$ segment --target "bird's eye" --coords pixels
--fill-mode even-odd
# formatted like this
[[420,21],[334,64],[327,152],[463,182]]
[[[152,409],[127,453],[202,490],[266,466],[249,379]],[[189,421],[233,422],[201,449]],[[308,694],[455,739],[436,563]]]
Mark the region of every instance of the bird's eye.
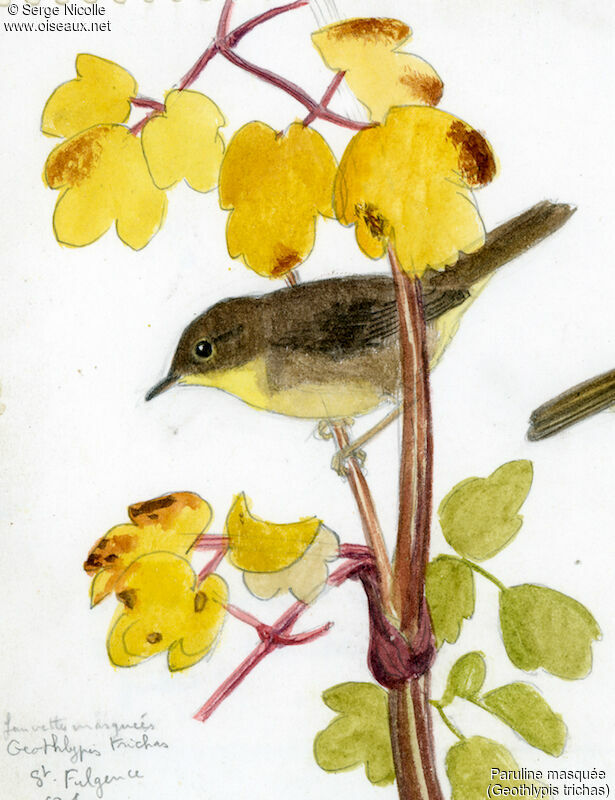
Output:
[[196,356],[203,359],[207,359],[211,357],[213,352],[213,348],[211,342],[207,340],[201,340],[196,344],[194,352],[195,352]]

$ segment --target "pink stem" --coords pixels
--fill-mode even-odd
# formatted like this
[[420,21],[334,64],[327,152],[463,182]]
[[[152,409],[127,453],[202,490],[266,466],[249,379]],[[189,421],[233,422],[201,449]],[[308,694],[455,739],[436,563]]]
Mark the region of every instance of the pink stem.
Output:
[[213,573],[225,557],[228,548],[225,546],[220,549],[198,574],[197,582],[200,583],[206,579],[209,575]]
[[260,620],[249,613],[232,604],[226,604],[224,607],[226,611],[237,619],[251,626],[258,630],[260,628],[265,626]]
[[225,0],[225,2],[218,23],[216,35],[216,41],[221,41],[227,36],[228,32],[229,22],[232,11],[233,10],[234,0]]
[[367,560],[373,561],[373,552],[371,548],[365,545],[359,544],[341,544],[339,547],[339,557],[341,558]]
[[140,107],[152,109],[161,112],[165,112],[165,105],[162,103],[150,98],[138,97],[131,97],[130,100],[131,104],[136,107]]
[[[276,649],[277,645],[270,641],[261,641],[252,652],[218,688],[193,717],[197,720],[203,722],[207,720],[216,709],[243,681],[252,670],[271,652]],[[274,624],[275,629],[280,633],[292,628],[298,618],[307,607],[302,603],[296,602]]]
[[151,118],[158,115],[160,113],[157,111],[152,111],[130,128],[129,131],[133,136],[137,136]]
[[[326,109],[344,78],[346,73],[344,70],[336,74],[322,97],[318,107],[318,111],[321,112]],[[308,126],[316,119],[317,115],[315,111],[310,111],[303,122],[304,127]]]
[[309,0],[298,0],[295,2],[274,8],[259,15],[249,20],[245,23],[239,26],[233,31],[227,35],[226,40],[227,45],[232,48],[249,32],[259,25],[283,13],[309,5]]
[[[279,647],[284,646],[282,634],[291,629],[302,614],[312,606],[297,601],[278,618],[271,627],[274,635],[266,641],[261,641],[248,656],[218,688],[194,716],[196,720],[204,722],[210,717],[217,708],[243,681],[252,670],[270,653]],[[328,577],[327,584],[331,586],[339,586],[347,579],[353,576],[370,562],[363,563],[355,561],[341,566]],[[296,638],[302,639],[306,636],[322,635],[328,628],[325,624],[323,628],[293,637],[293,643],[297,644]]]
[[193,544],[191,549],[199,550],[216,549],[228,546],[228,538],[226,535],[204,534]]
[[[223,37],[219,36],[205,51],[193,66],[180,81],[179,90],[185,89],[194,83],[210,61],[219,51],[219,44],[222,37],[228,47],[234,47],[243,37],[257,26],[278,15],[307,4],[307,0],[299,0],[301,2],[293,3],[275,8],[251,19]],[[229,7],[226,17],[226,21],[220,20],[223,26],[228,24],[231,9]],[[220,31],[220,22],[217,29]]]
[[276,630],[275,625],[271,626],[264,623],[250,613],[231,604],[226,604],[224,607],[227,612],[242,622],[249,625],[257,630],[258,634],[262,641],[270,641],[280,646],[300,645],[313,641],[328,632],[334,623],[330,622],[313,630],[294,635],[288,636],[279,635]]
[[223,44],[220,48],[220,53],[230,62],[253,75],[287,93],[303,105],[317,118],[325,120],[346,128],[357,130],[373,127],[373,123],[357,122],[341,116],[326,109],[321,109],[318,103],[296,84],[270,71],[253,64],[240,56]]
[[180,81],[178,86],[179,90],[184,90],[194,83],[210,61],[218,52],[218,46],[214,41],[204,52],[202,55],[188,72],[184,76]]
[[274,631],[274,642],[280,646],[289,646],[300,645],[312,642],[324,635],[333,627],[334,622],[329,622],[315,629],[290,636],[277,635]]

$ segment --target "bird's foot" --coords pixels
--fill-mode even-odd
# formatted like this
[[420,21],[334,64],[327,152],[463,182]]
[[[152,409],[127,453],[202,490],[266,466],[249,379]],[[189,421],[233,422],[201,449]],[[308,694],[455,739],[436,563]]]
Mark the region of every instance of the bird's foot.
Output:
[[346,427],[351,427],[355,421],[353,417],[346,417],[344,418],[336,419],[334,423],[328,419],[321,419],[318,423],[316,434],[317,438],[325,440],[330,440],[333,436],[332,429],[331,431],[332,423]]
[[336,452],[332,459],[331,466],[334,471],[341,477],[346,477],[348,474],[348,468],[347,463],[349,459],[355,459],[362,469],[366,460],[366,452],[358,447],[352,442]]

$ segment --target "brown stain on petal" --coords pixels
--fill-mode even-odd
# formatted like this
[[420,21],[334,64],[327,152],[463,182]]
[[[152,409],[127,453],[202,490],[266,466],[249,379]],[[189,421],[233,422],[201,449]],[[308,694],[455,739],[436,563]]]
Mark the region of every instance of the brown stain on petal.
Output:
[[443,92],[443,83],[438,76],[423,73],[410,67],[406,67],[399,79],[400,83],[407,87],[419,97],[422,101],[431,106],[435,106],[440,102]]
[[148,643],[152,644],[156,644],[160,642],[161,641],[163,637],[161,633],[159,632],[152,632],[148,634],[146,638]]
[[133,609],[135,607],[137,599],[137,592],[133,589],[125,589],[125,590],[118,592],[116,596],[121,603],[129,609]]
[[274,256],[275,262],[271,270],[272,277],[280,277],[301,263],[302,259],[298,252],[287,247],[283,243],[278,243],[274,249]]
[[359,203],[355,205],[355,215],[362,220],[367,227],[372,237],[378,239],[388,238],[390,231],[390,225],[386,218],[382,216],[375,205],[370,203]]
[[119,555],[132,551],[134,548],[137,540],[136,536],[126,534],[116,536],[104,537],[96,543],[89,553],[84,565],[84,569],[87,574],[91,575],[102,569],[110,569],[119,558]]
[[388,18],[357,18],[347,20],[331,27],[327,32],[330,38],[337,40],[348,38],[362,39],[375,44],[379,43],[392,44],[400,42],[408,38],[411,33],[409,26],[399,20]]
[[49,158],[46,169],[46,178],[50,188],[58,188],[64,185],[77,186],[89,177],[100,159],[103,149],[103,140],[106,133],[110,130],[110,126],[97,126],[75,137],[59,147]]
[[128,513],[132,522],[141,527],[157,523],[164,528],[170,527],[173,521],[181,512],[185,508],[197,509],[203,502],[198,495],[188,492],[177,492],[129,506]]
[[481,134],[457,119],[450,126],[447,136],[453,143],[458,151],[458,160],[459,170],[464,180],[471,186],[480,186],[489,183],[494,177],[496,170],[496,164],[490,146]]
[[194,601],[194,609],[196,613],[201,612],[205,607],[207,602],[207,598],[204,592],[199,591],[195,594]]

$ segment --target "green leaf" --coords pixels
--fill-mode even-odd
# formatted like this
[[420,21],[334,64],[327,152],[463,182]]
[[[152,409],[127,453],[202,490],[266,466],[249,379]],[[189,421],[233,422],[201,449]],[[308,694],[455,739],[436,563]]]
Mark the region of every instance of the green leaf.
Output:
[[498,688],[485,694],[482,699],[484,707],[512,728],[531,745],[553,756],[559,756],[563,752],[567,730],[561,715],[555,713],[538,692],[528,683],[515,682]]
[[383,786],[394,783],[395,775],[389,730],[387,693],[379,686],[369,683],[353,683],[349,682],[332,687],[323,693],[323,699],[326,705],[339,714],[326,729],[317,734],[314,744],[314,755],[319,766],[325,771],[334,772],[346,771],[364,764],[367,778],[373,784]]
[[[523,790],[519,791],[521,786],[541,786],[541,784],[530,779],[520,777],[519,772],[520,768],[508,750],[497,742],[480,736],[475,736],[456,743],[450,748],[446,757],[446,770],[452,789],[452,800],[484,800],[488,797],[497,796],[493,791],[489,791],[490,786],[499,785],[504,790],[499,792],[499,796],[522,796]],[[515,778],[514,775],[515,771],[519,777]],[[539,792],[533,796],[541,796]]]
[[505,647],[509,658],[516,667],[528,671],[536,670],[540,667],[561,678],[574,679],[585,677],[591,669],[592,659],[591,647],[593,640],[600,638],[600,628],[591,613],[580,603],[564,594],[542,586],[525,584],[505,589],[500,595],[500,623]]
[[481,561],[492,557],[510,543],[521,527],[523,519],[518,513],[531,487],[533,471],[531,461],[520,460],[504,464],[486,478],[470,478],[456,485],[440,504],[439,513],[442,530],[449,545],[463,557]]
[[427,565],[425,590],[433,628],[438,649],[445,641],[452,643],[456,642],[459,636],[463,619],[469,619],[474,612],[475,593],[473,572],[469,566],[454,556],[439,556]]
[[458,659],[449,672],[446,689],[440,705],[445,706],[449,704],[457,697],[468,699],[476,698],[483,686],[486,674],[486,666],[483,654],[477,651],[473,651],[466,654]]

